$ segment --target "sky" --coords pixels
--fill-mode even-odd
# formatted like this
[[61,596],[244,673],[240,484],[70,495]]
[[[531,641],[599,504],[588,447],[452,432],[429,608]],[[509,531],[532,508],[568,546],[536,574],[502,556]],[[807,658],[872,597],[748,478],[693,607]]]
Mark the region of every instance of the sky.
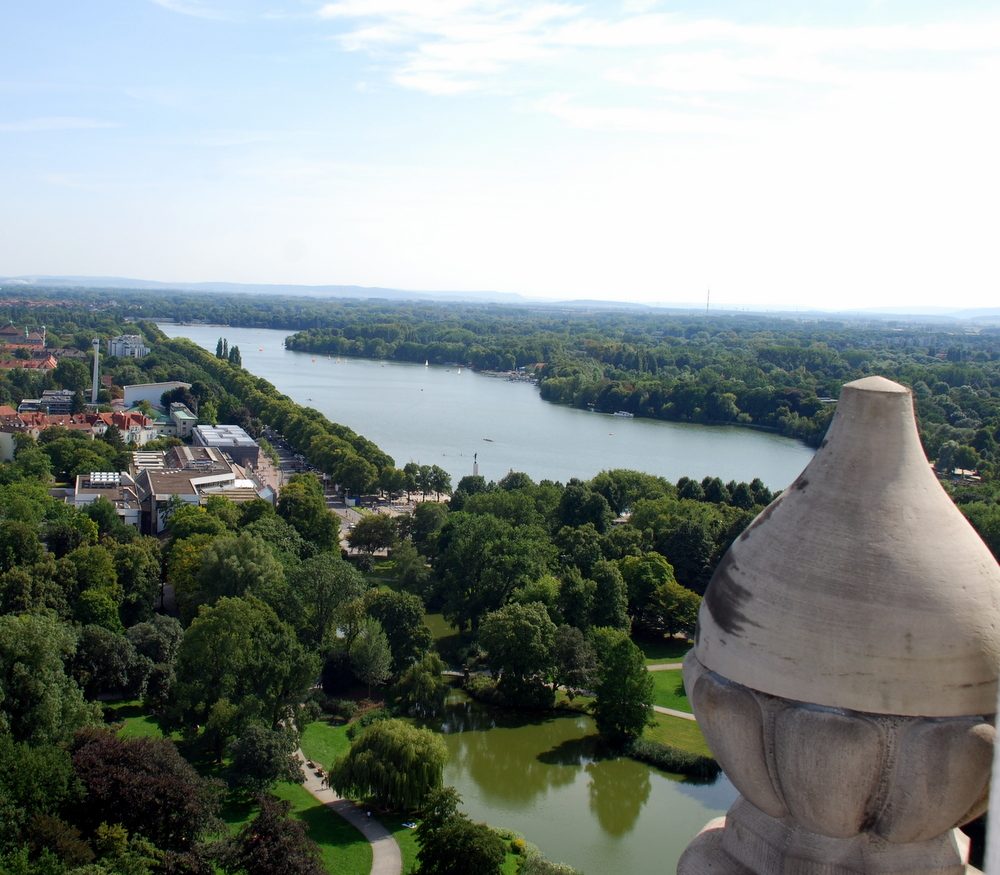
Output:
[[815,0],[811,2],[491,0],[8,0],[0,13],[0,275],[40,274],[120,276],[162,280],[367,285],[419,290],[493,290],[549,299],[592,298],[661,304],[702,303],[733,307],[1000,307],[1000,6],[991,0]]

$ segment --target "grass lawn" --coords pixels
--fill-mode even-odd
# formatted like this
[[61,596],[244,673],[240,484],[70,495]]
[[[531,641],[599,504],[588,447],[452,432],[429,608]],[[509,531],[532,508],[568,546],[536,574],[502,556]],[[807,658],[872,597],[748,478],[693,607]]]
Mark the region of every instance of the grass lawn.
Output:
[[414,828],[404,827],[402,823],[409,823],[414,822],[413,818],[407,815],[398,815],[394,814],[380,816],[380,820],[393,834],[400,848],[403,863],[402,868],[403,875],[416,868],[416,859],[419,846],[416,840]]
[[[139,700],[118,702],[104,706],[105,719],[107,723],[123,723],[122,727],[119,731],[119,736],[123,738],[134,738],[149,737],[158,739],[167,737],[159,725],[158,721],[144,710]],[[173,733],[171,737],[176,741],[181,737],[178,733]]]
[[711,756],[711,752],[696,722],[692,720],[661,714],[654,713],[655,723],[651,726],[647,727],[643,734],[644,738],[673,746],[683,750],[702,755]]
[[684,690],[682,674],[680,670],[661,671],[649,672],[654,682],[654,704],[664,707],[691,713],[692,709]]
[[636,638],[635,642],[644,653],[646,664],[669,663],[680,662],[691,648],[692,642],[679,639],[663,639],[655,641]]
[[308,759],[320,764],[327,770],[331,765],[350,748],[350,742],[347,736],[347,724],[335,725],[322,719],[308,724],[301,733],[301,748]]

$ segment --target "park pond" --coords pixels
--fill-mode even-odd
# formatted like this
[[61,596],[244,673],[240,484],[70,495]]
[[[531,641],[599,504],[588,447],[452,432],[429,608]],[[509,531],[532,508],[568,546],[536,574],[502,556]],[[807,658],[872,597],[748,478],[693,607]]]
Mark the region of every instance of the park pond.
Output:
[[711,783],[700,783],[665,773],[625,757],[610,757],[602,750],[592,719],[581,715],[533,719],[490,710],[467,700],[451,703],[440,727],[450,755],[443,780],[461,793],[465,811],[474,819],[515,830],[540,847],[548,859],[568,863],[588,875],[611,873],[630,875],[673,871],[685,846],[709,820],[724,813],[736,797],[736,791],[723,775]]
[[545,402],[534,385],[487,376],[462,368],[331,357],[285,350],[283,342],[289,331],[164,323],[159,326],[169,337],[186,337],[213,353],[220,336],[239,347],[244,368],[266,379],[299,404],[315,408],[335,422],[349,426],[387,451],[399,467],[410,461],[438,465],[450,473],[453,483],[473,471],[475,461],[486,480],[498,480],[511,470],[523,471],[536,480],[587,479],[605,469],[628,468],[677,480],[680,476],[719,476],[723,481],[760,479],[773,490],[786,488],[809,462],[814,451],[800,442],[769,433],[738,427],[708,426],[599,414]]

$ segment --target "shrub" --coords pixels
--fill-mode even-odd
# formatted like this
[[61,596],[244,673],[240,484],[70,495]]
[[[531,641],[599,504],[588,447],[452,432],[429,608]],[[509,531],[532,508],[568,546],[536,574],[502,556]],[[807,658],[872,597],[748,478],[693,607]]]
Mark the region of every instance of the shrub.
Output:
[[706,781],[715,779],[721,771],[719,764],[713,758],[681,750],[672,746],[649,740],[637,739],[625,750],[629,757],[667,771]]
[[375,708],[366,712],[357,720],[349,725],[346,733],[349,739],[353,741],[360,732],[376,723],[391,719],[393,714],[386,708]]

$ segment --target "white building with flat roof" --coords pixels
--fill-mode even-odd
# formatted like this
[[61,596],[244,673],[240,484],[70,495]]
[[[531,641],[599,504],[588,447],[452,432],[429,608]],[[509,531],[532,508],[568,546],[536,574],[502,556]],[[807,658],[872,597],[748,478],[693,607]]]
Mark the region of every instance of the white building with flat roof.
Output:
[[192,432],[192,438],[194,445],[215,448],[226,454],[237,464],[257,467],[260,449],[258,444],[241,426],[226,424],[213,426],[209,425],[197,425]]

